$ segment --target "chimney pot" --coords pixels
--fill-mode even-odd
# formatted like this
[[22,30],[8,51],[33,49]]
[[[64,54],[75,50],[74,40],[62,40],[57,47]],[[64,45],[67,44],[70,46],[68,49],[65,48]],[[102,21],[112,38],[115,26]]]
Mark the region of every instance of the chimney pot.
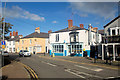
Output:
[[18,31],[16,31],[16,36],[18,36]]
[[74,27],[73,26],[73,20],[69,19],[71,20],[68,20],[68,28]]
[[48,33],[51,33],[52,31],[53,30],[49,30]]
[[13,32],[13,36],[16,36],[16,32],[14,30]]
[[84,25],[82,24],[80,24],[80,28],[84,28]]
[[12,36],[12,32],[10,32],[10,38]]

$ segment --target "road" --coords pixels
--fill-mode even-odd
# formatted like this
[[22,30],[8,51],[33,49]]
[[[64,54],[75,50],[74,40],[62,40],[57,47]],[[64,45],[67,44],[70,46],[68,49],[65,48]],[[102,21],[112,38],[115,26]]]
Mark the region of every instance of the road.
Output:
[[119,76],[118,75],[118,70],[110,67],[110,68],[105,66],[101,66],[91,65],[89,63],[77,62],[69,60],[69,59],[67,60],[63,58],[57,58],[47,57],[49,56],[45,57],[40,55],[33,55],[30,57],[20,57],[16,54],[12,55],[10,55],[9,60],[15,60],[20,62],[30,67],[35,71],[39,78],[67,78],[65,79],[69,78],[74,79],[72,78],[78,79],[85,80],[83,79],[88,80],[94,80],[99,79],[99,80],[111,78]]

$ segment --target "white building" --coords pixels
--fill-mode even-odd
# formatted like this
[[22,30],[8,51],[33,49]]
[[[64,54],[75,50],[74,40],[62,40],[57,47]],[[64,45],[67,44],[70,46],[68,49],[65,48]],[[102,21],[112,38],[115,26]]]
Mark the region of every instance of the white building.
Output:
[[113,57],[114,62],[116,60],[119,55],[120,57],[120,25],[119,20],[120,22],[120,16],[119,16],[117,17],[104,26],[104,34],[105,34],[103,38],[102,51],[102,59],[103,61],[106,57],[108,53],[110,57]]
[[21,34],[19,37],[17,30],[16,33],[14,30],[12,35],[12,32],[10,32],[10,39],[6,40],[6,51],[8,51],[10,53],[15,53],[16,49],[15,51],[15,41],[20,38],[21,38]]
[[58,56],[68,56],[72,54],[74,54],[74,56],[83,56],[84,51],[87,51],[87,56],[90,57],[90,46],[92,45],[96,45],[97,41],[99,44],[101,41],[101,34],[97,34],[97,28],[92,28],[90,25],[89,30],[84,28],[83,24],[80,24],[80,27],[74,26],[73,27],[73,23],[72,20],[68,20],[68,27],[64,29],[50,33],[49,35],[50,45],[50,55],[54,54],[53,53]]

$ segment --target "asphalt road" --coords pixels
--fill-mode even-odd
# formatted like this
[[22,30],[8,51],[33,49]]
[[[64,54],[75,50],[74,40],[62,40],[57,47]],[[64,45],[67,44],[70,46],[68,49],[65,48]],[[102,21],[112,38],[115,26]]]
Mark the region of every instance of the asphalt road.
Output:
[[76,63],[73,61],[68,61],[67,59],[67,61],[63,59],[59,59],[46,57],[42,57],[39,55],[33,55],[30,57],[20,57],[16,54],[12,55],[11,54],[9,58],[6,58],[12,61],[13,60],[15,60],[21,62],[30,67],[35,71],[39,78],[54,78],[59,79],[57,78],[66,79],[71,78],[71,79],[92,80],[97,80],[110,79],[115,77],[119,77],[118,70],[102,67],[89,65],[86,63],[87,64],[83,64],[83,62]]

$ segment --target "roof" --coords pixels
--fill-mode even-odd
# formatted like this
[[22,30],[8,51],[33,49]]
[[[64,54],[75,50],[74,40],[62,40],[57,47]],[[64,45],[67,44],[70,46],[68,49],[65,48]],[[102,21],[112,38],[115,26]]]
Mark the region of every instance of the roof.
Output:
[[19,39],[19,36],[14,36],[14,38],[11,38],[7,40],[9,41],[14,41]]
[[106,27],[115,21],[119,18],[120,18],[120,14],[119,16],[115,18],[107,24],[103,27],[105,28]]
[[98,33],[104,35],[104,29],[100,30],[98,30]]
[[49,38],[49,34],[47,33],[39,32],[41,33],[36,32],[32,33],[22,38]]
[[55,33],[64,32],[70,31],[79,30],[86,30],[88,29],[78,27],[76,26],[72,26],[74,27],[62,29],[51,33]]

